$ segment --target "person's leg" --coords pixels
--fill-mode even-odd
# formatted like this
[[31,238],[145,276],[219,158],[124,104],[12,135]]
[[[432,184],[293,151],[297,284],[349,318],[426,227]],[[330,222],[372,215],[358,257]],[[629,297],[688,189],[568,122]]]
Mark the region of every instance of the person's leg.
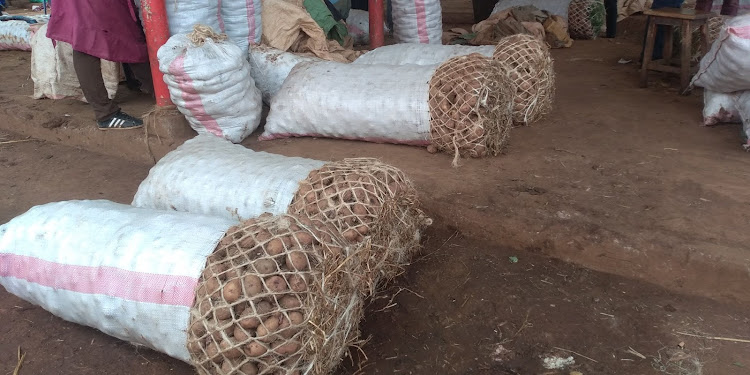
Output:
[[700,11],[708,12],[712,10],[713,0],[697,0],[695,7],[695,10]]
[[739,10],[739,0],[724,0],[722,5],[721,14],[722,15],[732,16],[736,16]]
[[141,91],[148,93],[153,93],[153,81],[151,73],[150,64],[146,63],[139,63],[137,64],[127,64],[129,67],[135,79],[140,83],[140,87]]
[[101,69],[101,59],[78,51],[73,51],[73,64],[82,90],[86,99],[91,105],[94,111],[97,121],[105,120],[120,111],[120,107],[112,100],[109,99],[108,94],[103,81]]
[[606,13],[606,38],[615,38],[616,34],[616,28],[617,24],[618,14],[617,0],[605,0],[604,2]]

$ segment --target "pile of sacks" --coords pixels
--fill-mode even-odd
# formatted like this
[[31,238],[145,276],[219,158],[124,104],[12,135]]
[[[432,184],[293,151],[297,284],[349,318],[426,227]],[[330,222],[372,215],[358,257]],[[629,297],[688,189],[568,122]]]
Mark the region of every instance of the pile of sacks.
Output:
[[726,21],[708,52],[701,61],[699,71],[693,78],[691,84],[705,88],[704,97],[703,123],[708,126],[728,122],[743,122],[743,140],[745,149],[750,149],[750,93],[750,34],[750,15],[742,15]]
[[363,316],[364,301],[378,292],[380,285],[401,273],[419,246],[421,231],[431,222],[419,211],[415,190],[402,171],[373,159],[350,159],[328,162],[255,152],[212,135],[199,135],[163,158],[140,186],[131,206],[105,201],[66,201],[37,206],[0,227],[0,284],[17,296],[42,307],[65,320],[97,328],[106,334],[160,351],[195,366],[200,374],[232,375],[285,374],[330,374],[352,346],[360,343],[358,325]]

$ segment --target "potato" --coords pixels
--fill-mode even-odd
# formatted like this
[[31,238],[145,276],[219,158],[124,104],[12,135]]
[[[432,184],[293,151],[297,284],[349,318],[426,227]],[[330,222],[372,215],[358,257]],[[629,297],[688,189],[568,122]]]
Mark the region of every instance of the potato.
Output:
[[317,199],[316,193],[314,192],[310,192],[304,195],[304,201],[309,204],[315,202]]
[[448,133],[444,134],[440,137],[440,138],[443,143],[449,146],[452,146],[453,136],[450,134],[446,134]]
[[279,304],[282,308],[287,309],[293,309],[301,307],[301,302],[299,298],[293,295],[285,295],[279,300]]
[[232,303],[238,300],[242,293],[242,287],[239,279],[233,279],[225,284],[222,293],[224,300],[228,303]]
[[214,311],[214,315],[217,320],[224,320],[229,319],[233,316],[232,315],[230,307],[226,306],[220,306],[222,307],[215,308]]
[[364,216],[368,214],[368,211],[364,204],[359,203],[352,205],[352,209],[353,213],[359,216]]
[[484,136],[484,129],[480,126],[476,126],[471,129],[471,137],[474,141],[482,139]]
[[221,373],[224,374],[231,374],[232,372],[236,367],[236,366],[232,361],[226,360],[222,363],[221,369]]
[[466,103],[464,103],[459,109],[459,113],[465,115],[469,114],[472,110],[472,107],[470,106]]
[[294,271],[302,271],[307,270],[309,266],[307,258],[305,253],[300,251],[292,251],[287,254],[286,261],[286,265],[289,270]]
[[311,216],[318,214],[320,211],[316,203],[313,203],[306,205],[304,209],[304,212]]
[[252,341],[244,347],[244,351],[248,356],[253,357],[259,357],[266,353],[268,349],[264,344],[258,341]]
[[353,229],[347,229],[343,234],[343,236],[347,241],[352,242],[356,242],[360,239],[360,234],[357,230]]
[[241,375],[256,375],[258,374],[258,370],[257,366],[253,363],[248,362],[248,363],[243,364],[240,368]]
[[296,275],[296,274],[289,277],[289,285],[291,290],[297,292],[302,292],[307,290],[307,284],[305,280],[301,275]]
[[483,145],[476,145],[473,150],[472,149],[470,156],[480,158],[485,156],[486,154],[486,147]]
[[249,308],[244,311],[240,317],[239,324],[242,328],[247,329],[254,329],[260,325],[260,320],[250,308]]
[[353,201],[354,197],[354,195],[350,188],[346,190],[345,189],[342,195],[342,200],[345,202],[349,202]]
[[264,258],[266,259],[259,259],[253,262],[252,264],[257,272],[257,273],[265,275],[277,272],[278,268],[276,262],[271,259]]
[[265,247],[266,252],[270,255],[273,256],[281,254],[284,250],[284,246],[282,240],[278,238],[274,238],[267,243]]
[[278,276],[272,276],[265,279],[265,283],[270,292],[280,293],[287,290],[287,285],[286,281],[283,277],[276,275]]
[[294,341],[290,341],[284,342],[285,341],[280,341],[275,344],[273,348],[274,352],[282,356],[286,356],[291,355],[295,353],[299,350],[300,346],[299,342]]
[[206,333],[206,328],[202,321],[195,321],[190,327],[191,334],[198,338],[202,338]]
[[201,316],[205,316],[211,312],[212,306],[210,300],[204,300],[199,303],[199,312]]
[[257,337],[262,340],[269,339],[269,335],[277,331],[279,326],[280,322],[278,317],[274,315],[264,320],[262,324],[257,328],[256,333]]
[[273,305],[268,301],[261,301],[255,303],[255,309],[257,314],[261,316],[270,312],[273,310]]
[[235,359],[241,356],[242,352],[241,347],[228,340],[224,340],[220,342],[219,347],[221,349],[223,356],[229,359]]
[[198,354],[203,352],[203,350],[202,346],[199,341],[191,341],[189,342],[188,343],[188,349],[190,353]]
[[296,232],[295,235],[296,239],[303,249],[304,247],[312,244],[314,240],[313,236],[311,234],[304,232]]
[[261,278],[252,274],[248,274],[243,277],[242,281],[242,285],[244,289],[244,293],[249,297],[255,296],[260,294],[264,291],[264,287]]
[[211,342],[206,348],[206,351],[207,357],[215,363],[219,363],[223,361],[223,357],[219,354],[219,346],[215,342]]
[[235,325],[234,328],[233,336],[236,341],[240,343],[244,342],[250,338],[250,335],[240,326],[242,325]]
[[370,228],[366,225],[361,225],[355,228],[361,235],[366,236],[369,232]]

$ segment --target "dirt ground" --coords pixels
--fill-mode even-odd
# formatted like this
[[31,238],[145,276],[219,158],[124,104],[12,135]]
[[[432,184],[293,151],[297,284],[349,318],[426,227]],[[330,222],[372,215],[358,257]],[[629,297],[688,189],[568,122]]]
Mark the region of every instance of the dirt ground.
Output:
[[[497,158],[462,161],[460,169],[450,169],[450,155],[432,155],[413,147],[317,139],[299,139],[259,142],[253,136],[244,143],[253,149],[318,159],[375,156],[404,170],[417,184],[424,209],[435,219],[420,257],[397,282],[369,307],[361,329],[370,340],[339,373],[567,374],[572,370],[587,374],[750,374],[750,343],[695,338],[682,333],[749,339],[750,273],[749,235],[747,154],[740,147],[739,124],[700,128],[701,93],[679,97],[676,80],[653,74],[649,89],[638,89],[636,66],[619,60],[637,60],[639,33],[624,29],[625,38],[575,43],[573,48],[554,51],[558,96],[553,114],[531,127],[514,129],[507,153]],[[12,373],[19,345],[27,354],[21,374],[191,374],[189,366],[145,349],[139,349],[90,329],[63,321],[2,291],[0,297],[0,374]],[[128,204],[150,166],[46,142],[32,140],[0,146],[0,223],[37,204],[68,199],[108,199]],[[30,133],[56,143],[80,145],[78,138],[89,137],[91,149],[107,154],[139,148],[146,152],[141,133],[95,134],[92,114],[85,104],[72,101],[32,100],[28,53],[0,51],[0,130],[0,141],[21,140]],[[120,98],[126,110],[136,115],[150,109],[149,99],[123,90]],[[544,370],[542,360],[553,355],[574,357],[575,365],[562,371]]]

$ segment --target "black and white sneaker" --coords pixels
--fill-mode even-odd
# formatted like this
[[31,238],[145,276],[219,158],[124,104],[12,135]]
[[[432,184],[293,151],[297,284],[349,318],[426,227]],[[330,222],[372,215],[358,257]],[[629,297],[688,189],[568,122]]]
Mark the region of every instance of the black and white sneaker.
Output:
[[129,115],[123,112],[119,112],[106,119],[101,121],[97,121],[98,128],[101,130],[114,130],[135,129],[143,127],[143,121],[139,119]]

